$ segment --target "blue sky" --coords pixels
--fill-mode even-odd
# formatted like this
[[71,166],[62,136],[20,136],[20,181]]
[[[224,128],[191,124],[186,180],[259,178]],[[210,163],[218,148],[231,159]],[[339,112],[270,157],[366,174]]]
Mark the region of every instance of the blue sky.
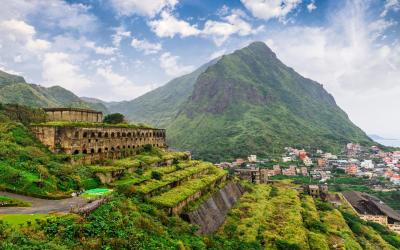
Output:
[[108,101],[129,100],[166,83],[170,79],[192,71],[211,59],[243,47],[253,41],[263,41],[271,47],[282,61],[303,75],[323,84],[355,123],[368,132],[388,137],[400,137],[400,117],[398,110],[400,106],[400,0],[234,0],[230,1],[216,0],[48,0],[3,0],[0,12],[0,69],[23,75],[30,82],[46,86],[59,85],[71,90],[81,96],[97,97]]

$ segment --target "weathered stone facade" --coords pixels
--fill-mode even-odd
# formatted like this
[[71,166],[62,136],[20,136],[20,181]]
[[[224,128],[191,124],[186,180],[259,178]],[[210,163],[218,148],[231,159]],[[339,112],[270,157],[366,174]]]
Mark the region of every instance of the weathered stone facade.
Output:
[[31,128],[38,139],[52,151],[56,153],[64,153],[72,155],[76,155],[83,154],[83,163],[91,163],[106,159],[116,159],[134,154],[135,150],[147,144],[157,147],[163,148],[167,147],[165,139],[166,133],[164,129],[135,128],[115,127],[83,127],[61,126],[32,126]]
[[95,111],[93,110],[74,108],[45,108],[44,110],[46,113],[48,117],[46,118],[50,121],[61,121],[82,122],[102,122],[103,118],[103,116],[102,112]]

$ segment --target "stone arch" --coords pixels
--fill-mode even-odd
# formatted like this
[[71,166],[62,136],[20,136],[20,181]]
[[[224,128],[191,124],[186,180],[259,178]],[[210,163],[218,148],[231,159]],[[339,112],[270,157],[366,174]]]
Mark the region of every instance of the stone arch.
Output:
[[108,132],[105,132],[104,137],[107,138],[108,138],[109,134],[108,136]]
[[100,147],[98,150],[98,153],[102,153],[102,149]]
[[118,139],[121,135],[120,132],[117,132],[117,137]]
[[85,149],[83,149],[82,153],[85,154],[87,154],[87,150]]
[[92,148],[90,151],[91,154],[94,154],[95,153],[95,149]]
[[95,138],[96,137],[95,132],[91,132],[91,138]]
[[76,131],[74,135],[75,138],[79,138],[79,131]]
[[73,154],[76,155],[80,153],[80,151],[78,150],[74,150]]
[[115,151],[115,148],[113,147],[111,147],[111,151]]
[[102,132],[98,132],[98,137],[101,138],[102,136]]
[[114,138],[115,137],[115,133],[113,131],[111,134],[111,138]]
[[126,137],[126,133],[124,131],[122,134],[122,137]]
[[127,136],[130,137],[132,136],[131,132],[128,132]]
[[105,147],[105,152],[108,152],[108,147]]
[[83,134],[83,138],[87,138],[87,132],[84,132]]

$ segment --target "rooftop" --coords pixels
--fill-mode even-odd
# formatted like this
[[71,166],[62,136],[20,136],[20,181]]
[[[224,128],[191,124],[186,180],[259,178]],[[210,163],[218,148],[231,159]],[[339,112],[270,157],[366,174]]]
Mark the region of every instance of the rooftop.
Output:
[[88,109],[77,108],[65,107],[57,107],[53,108],[44,108],[42,109],[46,112],[63,111],[75,111],[82,112],[93,113],[102,114],[102,112],[94,110]]

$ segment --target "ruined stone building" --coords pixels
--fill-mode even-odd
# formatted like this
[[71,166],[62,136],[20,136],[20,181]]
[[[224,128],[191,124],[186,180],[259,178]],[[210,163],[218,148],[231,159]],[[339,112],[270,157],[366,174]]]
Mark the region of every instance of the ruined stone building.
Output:
[[[31,128],[36,137],[53,152],[58,153],[64,153],[70,155],[81,155],[80,162],[85,163],[92,163],[106,159],[116,159],[134,154],[137,149],[147,144],[157,147],[166,148],[166,133],[164,129],[157,129],[141,127],[137,127],[130,125],[113,125],[101,123],[102,119],[102,113],[90,110],[68,108],[52,109],[45,109],[50,121],[69,121],[73,123],[51,124],[42,124],[31,126]],[[91,122],[90,126],[80,125],[72,122]]]

